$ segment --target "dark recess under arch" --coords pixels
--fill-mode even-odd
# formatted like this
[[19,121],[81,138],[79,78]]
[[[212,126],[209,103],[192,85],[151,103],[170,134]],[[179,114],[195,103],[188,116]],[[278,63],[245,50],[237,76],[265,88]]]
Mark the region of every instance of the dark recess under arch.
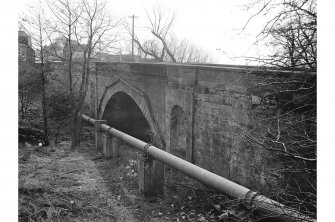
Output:
[[109,125],[121,131],[141,140],[148,143],[152,141],[152,135],[150,127],[146,119],[141,110],[136,103],[130,96],[123,92],[117,92],[110,98],[105,107],[102,119],[107,120],[108,124]]

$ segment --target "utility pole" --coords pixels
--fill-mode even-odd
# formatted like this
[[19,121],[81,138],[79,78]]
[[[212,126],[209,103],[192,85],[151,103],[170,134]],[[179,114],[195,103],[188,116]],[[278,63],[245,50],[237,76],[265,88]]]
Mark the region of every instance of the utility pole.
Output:
[[138,16],[132,15],[133,16],[129,16],[129,18],[132,18],[132,62],[134,62],[134,19],[137,18],[138,18]]

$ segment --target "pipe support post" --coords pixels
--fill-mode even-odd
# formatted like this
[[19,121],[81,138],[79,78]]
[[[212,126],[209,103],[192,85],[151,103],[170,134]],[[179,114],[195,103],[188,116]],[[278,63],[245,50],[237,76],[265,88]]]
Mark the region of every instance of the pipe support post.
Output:
[[106,120],[95,120],[95,145],[97,153],[102,153],[103,149],[103,130],[101,129],[101,125],[104,124],[108,123],[107,122]]

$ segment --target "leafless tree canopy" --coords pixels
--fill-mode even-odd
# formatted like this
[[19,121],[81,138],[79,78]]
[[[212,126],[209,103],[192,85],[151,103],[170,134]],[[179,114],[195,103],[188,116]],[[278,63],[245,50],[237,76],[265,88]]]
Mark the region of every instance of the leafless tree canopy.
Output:
[[[118,26],[119,20],[112,17],[107,10],[106,1],[93,0],[95,1],[85,0],[72,1],[68,0],[57,0],[53,1],[47,1],[45,5],[42,5],[38,15],[39,20],[34,19],[31,13],[23,18],[22,22],[27,25],[27,29],[31,30],[31,36],[39,36],[41,38],[34,42],[39,44],[36,48],[41,59],[42,68],[50,56],[66,63],[65,72],[62,78],[53,80],[58,81],[68,89],[68,95],[70,100],[72,124],[72,148],[77,147],[79,140],[80,122],[78,118],[78,113],[82,108],[88,88],[88,82],[92,67],[90,63],[96,54],[112,48],[117,39],[116,27]],[[74,58],[75,51],[81,51],[80,58]],[[33,27],[38,30],[40,34],[36,35],[36,31],[32,30]],[[59,46],[64,49],[60,53]],[[48,11],[48,14],[43,12]],[[59,43],[55,40],[59,40]]]
[[[200,47],[193,44],[186,40],[180,40],[173,34],[172,28],[176,18],[176,14],[170,12],[156,4],[150,11],[146,10],[147,18],[149,22],[149,29],[153,38],[142,41],[135,34],[134,40],[138,47],[140,52],[142,52],[145,56],[149,56],[160,62],[166,61],[176,63],[176,62],[183,63],[210,63],[212,60],[210,55],[205,50]],[[130,34],[130,29],[128,24],[126,24],[126,28]]]
[[[19,85],[24,85],[27,81],[30,85],[35,82],[35,87],[38,88],[42,98],[42,108],[43,112],[42,114],[45,144],[49,145],[48,131],[49,131],[47,115],[48,110],[47,109],[46,81],[46,73],[47,73],[45,65],[44,65],[46,60],[42,53],[40,53],[39,58],[41,61],[41,65],[38,67],[36,67],[32,64],[30,65],[28,73],[31,75],[22,75],[22,72],[20,72],[19,77]],[[37,9],[30,11],[30,17],[23,18],[20,22],[20,27],[24,28],[23,23],[26,23],[29,28],[36,34],[32,34],[29,30],[25,30],[30,34],[29,36],[33,38],[32,41],[33,45],[32,46],[36,49],[41,52],[43,48],[43,44],[46,38],[45,31],[46,31],[44,25],[46,21],[44,16],[45,14],[43,9],[40,4]],[[28,97],[21,97],[20,95],[21,101],[26,101],[25,105],[27,105],[29,100]],[[39,77],[36,82],[36,75],[40,76]],[[40,86],[36,87],[36,83]],[[31,95],[29,92],[27,95]],[[23,109],[22,111],[28,111]],[[21,105],[24,105],[22,102]]]
[[256,9],[256,13],[248,20],[246,27],[257,15],[268,20],[255,41],[262,41],[274,52],[268,56],[248,58],[261,64],[258,68],[266,71],[257,79],[253,79],[250,87],[262,96],[262,104],[253,108],[256,113],[262,106],[262,112],[267,112],[272,115],[263,118],[258,121],[258,130],[252,130],[242,129],[246,138],[258,148],[265,149],[277,155],[276,162],[281,165],[282,169],[269,169],[268,174],[269,178],[276,178],[282,181],[279,187],[269,192],[274,198],[287,205],[298,208],[302,212],[316,218],[316,163],[317,159],[316,150],[317,143],[316,138],[316,75],[317,62],[316,58],[317,24],[316,2],[312,0],[272,0],[262,1],[256,0],[245,6],[249,9]]
[[256,13],[248,20],[246,26],[251,22],[254,17],[261,16],[268,19],[264,27],[258,36],[258,41],[267,41],[267,46],[274,50],[274,53],[268,57],[264,58],[250,58],[253,60],[259,61],[266,65],[275,66],[282,68],[308,68],[315,71],[317,66],[317,49],[316,45],[317,33],[317,21],[316,0],[280,0],[262,1],[256,0],[245,6],[248,9],[253,8],[257,9]]

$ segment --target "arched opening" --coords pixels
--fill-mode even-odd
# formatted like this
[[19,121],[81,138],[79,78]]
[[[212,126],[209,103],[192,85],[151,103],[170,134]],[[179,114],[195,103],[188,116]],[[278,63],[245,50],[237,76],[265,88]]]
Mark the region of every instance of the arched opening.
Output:
[[186,155],[186,116],[183,110],[180,106],[176,105],[172,108],[171,112],[170,121],[170,152],[175,155],[185,159]]
[[146,119],[141,110],[134,100],[130,96],[123,92],[117,92],[110,98],[105,107],[102,119],[107,120],[109,126],[111,126],[123,132],[141,140],[148,143],[152,141],[152,135],[150,127]]

